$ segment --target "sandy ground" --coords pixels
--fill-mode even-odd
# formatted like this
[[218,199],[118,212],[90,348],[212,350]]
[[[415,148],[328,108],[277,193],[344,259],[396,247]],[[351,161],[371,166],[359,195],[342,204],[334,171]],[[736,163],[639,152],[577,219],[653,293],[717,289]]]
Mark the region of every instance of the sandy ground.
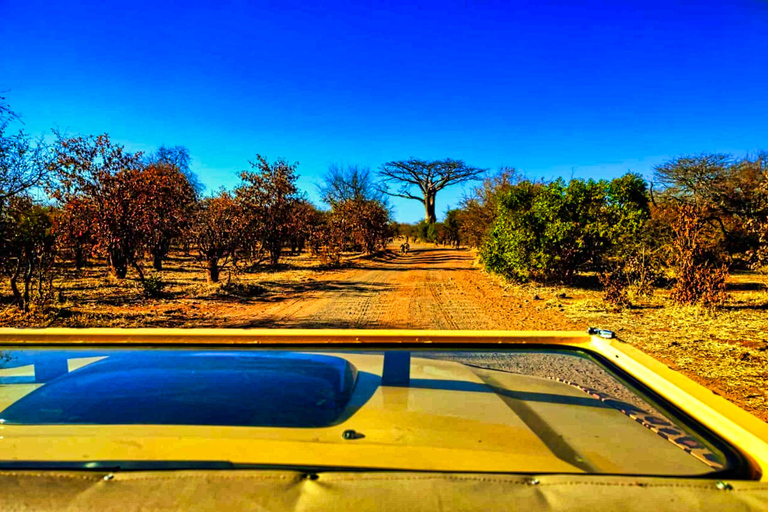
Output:
[[294,289],[245,305],[238,305],[210,322],[216,326],[241,327],[406,329],[500,329],[507,330],[546,329],[553,330],[586,328],[565,319],[563,315],[535,303],[531,297],[507,293],[487,278],[477,266],[473,266],[474,255],[468,251],[417,245],[408,255],[389,253],[382,257],[359,261],[354,268],[321,276]]
[[[199,266],[190,258],[174,257],[160,275],[168,284],[167,294],[161,299],[142,299],[137,282],[130,279],[119,281],[109,278],[103,265],[95,265],[75,274],[73,270],[61,283],[63,302],[57,317],[44,319],[17,315],[9,304],[0,316],[0,325],[13,326],[126,327],[173,327],[421,329],[582,330],[588,326],[567,319],[558,308],[553,308],[537,298],[534,291],[504,289],[474,264],[475,254],[468,250],[414,244],[410,254],[399,254],[393,249],[375,257],[354,259],[346,268],[331,270],[319,268],[317,262],[304,255],[298,258],[286,258],[287,266],[277,271],[265,269],[254,272],[224,273],[220,284],[208,284]],[[257,292],[240,294],[223,286],[229,278],[235,284]]]

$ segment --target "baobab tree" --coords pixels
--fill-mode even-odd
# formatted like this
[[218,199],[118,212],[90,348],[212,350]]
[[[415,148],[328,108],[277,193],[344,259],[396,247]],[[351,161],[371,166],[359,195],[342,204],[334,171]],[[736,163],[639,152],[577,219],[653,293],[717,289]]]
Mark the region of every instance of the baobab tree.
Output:
[[[383,191],[390,196],[416,200],[422,202],[425,208],[425,219],[430,223],[436,222],[435,207],[435,201],[437,192],[451,185],[478,179],[485,169],[470,167],[460,160],[449,159],[432,161],[427,161],[412,158],[408,160],[388,162],[381,166],[379,174],[384,187]],[[398,183],[399,187],[396,191],[392,191],[387,188],[388,183]],[[413,187],[418,187],[420,195],[413,193]]]

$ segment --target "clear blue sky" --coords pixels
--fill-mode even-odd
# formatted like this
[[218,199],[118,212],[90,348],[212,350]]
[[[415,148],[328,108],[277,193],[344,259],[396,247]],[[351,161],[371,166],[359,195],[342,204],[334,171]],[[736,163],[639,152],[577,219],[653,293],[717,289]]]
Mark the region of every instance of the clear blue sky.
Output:
[[[317,179],[333,161],[377,168],[383,162],[412,156],[427,159],[453,157],[490,170],[507,164],[535,177],[612,177],[628,170],[649,174],[654,165],[674,155],[704,151],[743,153],[768,147],[768,2],[754,0],[710,2],[492,2],[329,2],[312,5],[305,1],[180,3],[175,6],[152,1],[110,2],[0,0],[0,88],[13,108],[22,114],[27,132],[41,135],[56,126],[73,134],[108,133],[132,150],[153,151],[159,144],[188,146],[193,157],[193,168],[209,189],[236,184],[236,175],[256,153],[300,162],[301,185],[315,199]],[[415,221],[424,215],[418,202],[394,201],[398,221]],[[461,196],[461,186],[437,195],[440,214]]]

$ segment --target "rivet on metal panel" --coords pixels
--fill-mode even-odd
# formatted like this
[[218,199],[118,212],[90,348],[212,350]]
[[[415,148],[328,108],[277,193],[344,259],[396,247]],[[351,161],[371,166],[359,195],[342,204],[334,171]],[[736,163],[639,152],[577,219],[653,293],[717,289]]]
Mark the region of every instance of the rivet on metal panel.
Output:
[[103,478],[104,481],[108,481],[113,479],[114,478],[114,474],[108,474],[103,477]]
[[315,473],[309,473],[305,475],[305,478],[311,480],[317,480],[319,477],[319,475]]
[[722,481],[718,481],[717,483],[716,481],[716,487],[721,490],[731,490],[733,489],[732,485],[726,482]]
[[540,482],[540,480],[536,478],[531,478],[533,479],[530,479],[526,482],[530,485],[538,485]]

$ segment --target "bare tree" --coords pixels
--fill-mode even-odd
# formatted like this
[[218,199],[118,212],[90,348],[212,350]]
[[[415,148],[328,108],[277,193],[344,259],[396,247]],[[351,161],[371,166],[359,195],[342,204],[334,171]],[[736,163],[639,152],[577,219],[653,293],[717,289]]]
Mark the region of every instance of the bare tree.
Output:
[[187,179],[193,188],[198,198],[201,197],[205,190],[205,186],[200,180],[197,174],[191,170],[191,157],[188,149],[183,146],[174,146],[170,147],[165,145],[159,147],[155,153],[148,156],[145,160],[145,164],[161,163],[175,166]]
[[19,117],[11,108],[6,101],[6,99],[4,96],[0,96],[0,132],[9,124],[11,120],[16,119]]
[[0,124],[0,204],[12,197],[24,193],[34,187],[43,185],[49,173],[48,168],[48,149],[42,140],[34,141],[27,135],[21,131],[15,134],[6,135],[6,125]]
[[374,200],[385,204],[386,196],[374,182],[369,168],[350,165],[331,164],[322,179],[322,184],[318,187],[323,201],[330,206],[349,200]]
[[3,96],[0,96],[0,209],[4,202],[13,197],[40,183],[47,172],[45,161],[41,158],[45,150],[41,140],[36,146],[27,135],[20,131],[16,134],[8,134],[8,128],[13,120],[18,120],[19,116],[10,107]]
[[[450,159],[431,161],[421,160],[412,158],[408,160],[387,162],[380,168],[379,173],[383,183],[385,193],[391,196],[416,200],[422,202],[425,208],[425,220],[431,223],[436,222],[435,203],[437,192],[451,185],[478,179],[485,170],[466,165],[463,161]],[[389,183],[396,183],[400,185],[395,193],[386,188]],[[420,194],[412,193],[413,187],[418,187]]]

